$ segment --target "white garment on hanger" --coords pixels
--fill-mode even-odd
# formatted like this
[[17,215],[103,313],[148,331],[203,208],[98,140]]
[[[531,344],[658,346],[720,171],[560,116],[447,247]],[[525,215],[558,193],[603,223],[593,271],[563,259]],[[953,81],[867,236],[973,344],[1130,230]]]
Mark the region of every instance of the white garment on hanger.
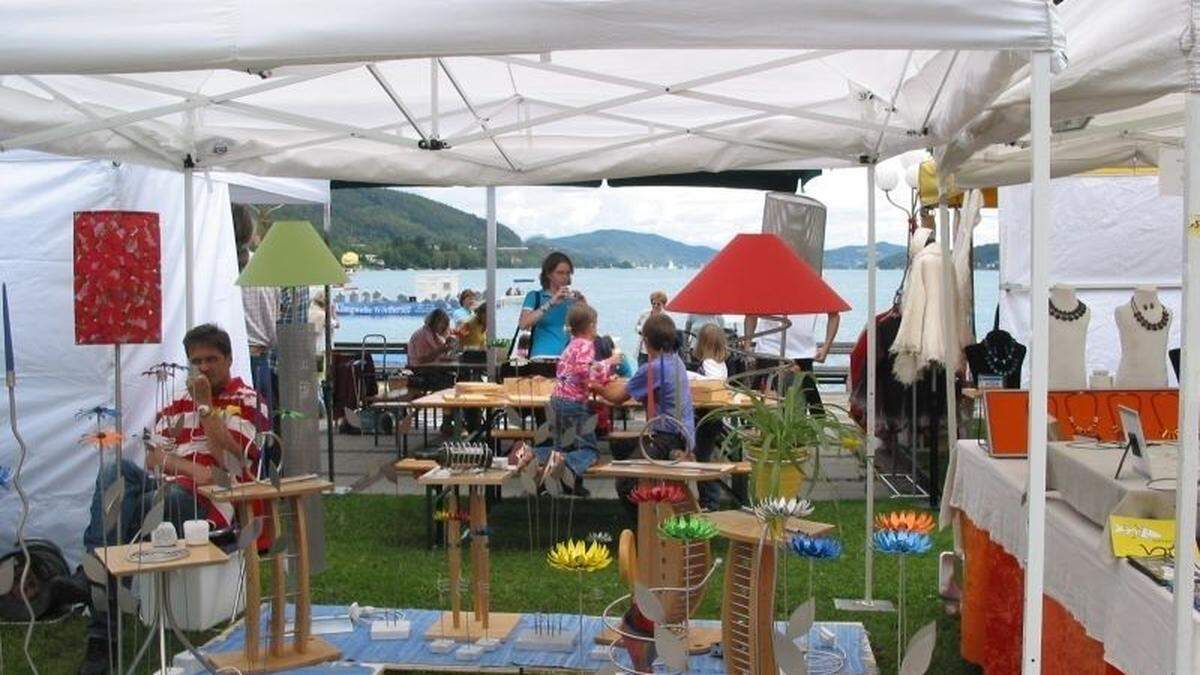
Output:
[[901,323],[895,340],[889,350],[895,355],[893,373],[900,382],[908,384],[915,382],[920,372],[932,362],[938,362],[950,368],[958,368],[958,349],[950,350],[951,354],[947,355],[946,337],[942,329],[941,314],[947,293],[942,284],[942,270],[943,258],[939,246],[927,245],[934,232],[927,228],[918,228],[910,241],[909,251],[911,262],[902,296]]

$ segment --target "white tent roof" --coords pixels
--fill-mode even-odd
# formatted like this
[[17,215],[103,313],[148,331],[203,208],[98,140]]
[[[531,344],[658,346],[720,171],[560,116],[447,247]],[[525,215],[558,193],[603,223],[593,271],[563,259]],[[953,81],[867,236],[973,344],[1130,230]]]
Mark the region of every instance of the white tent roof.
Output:
[[[870,0],[832,5],[818,0],[662,3],[647,0],[559,1],[507,0],[483,3],[226,2],[115,3],[9,3],[0,13],[6,37],[0,51],[0,98],[0,150],[27,147],[80,156],[114,157],[178,168],[189,154],[197,165],[256,174],[434,185],[533,184],[767,166],[830,168],[940,143],[983,108],[1026,60],[1017,50],[1062,48],[1056,19],[1046,0]],[[449,149],[421,149],[432,138],[449,143]]]
[[[1159,147],[1182,144],[1183,102],[1181,94],[1200,76],[1188,60],[1193,44],[1186,31],[1191,21],[1189,0],[1143,0],[1137,3],[1115,0],[1064,3],[1059,9],[1065,30],[1071,35],[1071,65],[1053,80],[1051,115],[1065,128],[1054,134],[1051,155],[1053,176],[1063,176],[1103,166],[1133,162],[1155,164]],[[944,171],[954,174],[956,185],[966,187],[1028,182],[1029,156],[1025,139],[1028,130],[1029,80],[1023,71],[997,100],[961,131],[939,158]],[[1088,118],[1086,128],[1070,130],[1074,126]]]

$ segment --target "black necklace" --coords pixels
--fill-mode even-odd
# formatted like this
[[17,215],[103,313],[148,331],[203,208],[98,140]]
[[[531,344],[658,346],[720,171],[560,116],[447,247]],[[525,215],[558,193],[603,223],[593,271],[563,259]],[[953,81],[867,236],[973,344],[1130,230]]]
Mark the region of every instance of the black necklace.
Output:
[[1161,316],[1159,320],[1153,323],[1146,319],[1144,315],[1139,310],[1134,299],[1130,303],[1135,320],[1145,329],[1149,331],[1158,331],[1164,329],[1168,324],[1170,320],[1170,314],[1165,306],[1161,306]]
[[1065,311],[1055,306],[1053,300],[1048,300],[1049,312],[1052,317],[1060,321],[1064,321],[1071,322],[1080,319],[1087,312],[1087,307],[1081,300],[1077,300],[1077,306],[1073,309],[1069,311]]
[[1007,377],[1016,371],[1021,363],[1017,354],[1019,345],[1014,341],[1008,343],[1007,348],[1001,347],[1002,351],[994,350],[991,344],[985,340],[983,344],[983,354],[985,363],[993,374]]

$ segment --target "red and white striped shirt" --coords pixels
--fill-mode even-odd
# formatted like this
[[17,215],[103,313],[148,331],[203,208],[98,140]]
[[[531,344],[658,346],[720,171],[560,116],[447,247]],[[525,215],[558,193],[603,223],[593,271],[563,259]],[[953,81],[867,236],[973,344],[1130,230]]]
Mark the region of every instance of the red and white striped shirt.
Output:
[[[270,429],[269,412],[259,393],[239,378],[233,376],[220,392],[214,392],[212,402],[214,414],[220,415],[233,440],[245,449],[246,467],[241,476],[230,476],[236,482],[246,482],[255,479],[260,451],[256,442],[257,434]],[[189,394],[185,394],[158,413],[156,420],[156,431],[171,438],[177,443],[171,454],[206,467],[224,466],[209,447],[196,404]],[[227,527],[234,519],[234,507],[228,503],[215,504],[199,495],[202,516],[212,521],[217,528]],[[195,493],[195,485],[188,476],[176,476],[176,482],[190,492]]]

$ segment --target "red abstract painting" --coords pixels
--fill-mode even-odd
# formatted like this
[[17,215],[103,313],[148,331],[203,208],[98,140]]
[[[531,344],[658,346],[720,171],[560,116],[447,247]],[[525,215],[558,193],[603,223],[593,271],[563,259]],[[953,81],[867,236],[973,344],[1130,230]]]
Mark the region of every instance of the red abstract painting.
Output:
[[123,211],[88,211],[74,213],[75,344],[131,344],[160,342],[162,329],[161,249],[158,213]]

